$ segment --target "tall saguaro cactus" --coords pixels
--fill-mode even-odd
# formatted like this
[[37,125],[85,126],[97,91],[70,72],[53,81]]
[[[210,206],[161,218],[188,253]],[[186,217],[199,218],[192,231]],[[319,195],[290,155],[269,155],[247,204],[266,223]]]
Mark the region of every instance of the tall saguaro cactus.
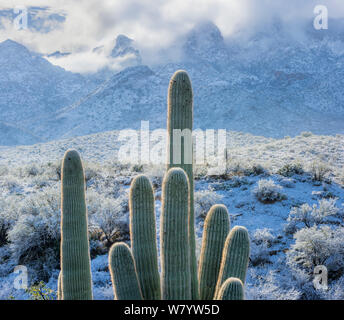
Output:
[[157,300],[161,299],[160,278],[158,268],[158,260],[156,236],[156,229],[153,188],[148,178],[144,175],[140,175],[134,179],[131,185],[129,202],[130,212],[130,234],[132,251],[141,288],[143,297],[146,300]]
[[188,180],[184,171],[179,168],[172,168],[167,173],[164,179],[162,192],[163,196],[162,201],[162,206],[160,236],[161,246],[162,295],[164,300],[191,300],[190,257],[188,231]]
[[62,180],[61,219],[61,270],[62,296],[64,300],[92,300],[92,284],[90,264],[90,258],[88,232],[87,212],[85,194],[85,182],[83,166],[81,159],[77,151],[73,150],[68,150],[65,154],[62,166]]
[[192,130],[193,128],[193,95],[191,82],[186,71],[180,70],[173,75],[170,81],[168,92],[168,120],[167,118],[168,142],[167,154],[168,169],[174,167],[180,167],[186,172],[189,182],[190,195],[189,216],[189,225],[190,265],[191,283],[192,299],[196,300],[199,299],[197,272],[197,265],[195,245],[195,236],[194,195],[193,162]]
[[238,278],[242,281],[243,285],[245,282],[247,269],[249,261],[250,245],[249,237],[247,229],[241,226],[235,226],[230,232],[226,239],[222,257],[221,265],[214,298],[216,298],[218,294],[221,287],[226,279],[233,277]]
[[208,300],[213,299],[220,268],[223,250],[226,238],[229,232],[230,226],[228,211],[224,205],[213,205],[209,211],[205,220],[203,234],[198,276],[200,289],[200,300]]
[[134,260],[131,252],[129,247],[124,243],[115,243],[111,248],[109,252],[109,266],[114,292],[115,298],[118,300],[142,300],[142,296],[139,283],[138,277],[136,272]]

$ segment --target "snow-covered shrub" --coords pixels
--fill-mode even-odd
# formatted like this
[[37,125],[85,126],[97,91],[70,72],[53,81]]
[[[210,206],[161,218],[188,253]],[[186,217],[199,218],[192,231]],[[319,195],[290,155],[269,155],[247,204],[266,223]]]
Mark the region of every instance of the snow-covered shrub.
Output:
[[196,216],[201,218],[205,218],[208,212],[212,205],[221,203],[223,198],[223,196],[219,194],[218,194],[212,189],[208,189],[206,190],[196,191],[194,195],[195,208]]
[[298,162],[293,162],[295,163],[288,163],[286,164],[277,171],[278,174],[286,177],[290,177],[294,175],[300,175],[304,173],[304,170],[302,164]]
[[270,258],[269,249],[274,241],[274,237],[271,233],[269,229],[265,228],[261,229],[257,229],[253,235],[251,244],[250,259],[251,262],[253,266],[259,265],[270,262]]
[[114,243],[116,239],[120,238],[122,233],[128,230],[123,230],[123,224],[119,221],[122,216],[127,212],[128,206],[127,194],[123,193],[117,198],[107,198],[102,195],[95,192],[88,192],[87,202],[88,206],[89,220],[89,226],[93,234],[97,233],[101,236],[99,240],[103,240],[106,246],[109,247]]
[[8,237],[12,254],[12,258],[19,264],[30,266],[37,273],[31,276],[37,276],[41,279],[48,280],[51,270],[58,267],[59,263],[60,227],[60,197],[57,189],[50,189],[39,193],[30,195],[25,198],[18,205],[18,209],[19,217],[12,228],[8,233]]
[[246,289],[246,299],[251,300],[297,300],[301,297],[301,292],[296,288],[292,286],[288,285],[285,279],[281,279],[276,271],[271,270],[264,276],[257,274],[254,269],[250,269],[250,275],[253,280],[253,284],[249,285],[245,285]]
[[314,134],[311,132],[304,131],[303,133],[302,131],[300,135],[303,137],[310,137]]
[[242,161],[238,162],[239,161],[228,162],[226,172],[231,176],[249,176],[268,175],[269,173],[268,169],[267,169],[262,165],[258,163],[254,163]]
[[282,187],[276,184],[273,180],[269,179],[262,179],[258,181],[258,185],[253,189],[253,193],[258,200],[264,203],[270,203],[283,200],[287,198],[286,197],[285,194],[281,193]]
[[304,270],[309,274],[312,274],[316,266],[323,265],[327,267],[330,276],[331,274],[338,276],[344,273],[344,248],[343,244],[344,240],[344,227],[339,227],[333,230],[328,226],[314,226],[310,228],[304,228],[296,232],[294,236],[295,242],[287,253],[287,262],[290,267],[294,269],[300,268]]
[[327,174],[331,171],[327,164],[323,162],[319,161],[314,161],[311,165],[310,167],[310,171],[312,178],[313,181],[317,181],[320,182],[324,181],[327,176]]
[[334,199],[322,199],[318,201],[318,205],[313,204],[312,208],[309,204],[303,204],[299,207],[293,207],[290,212],[287,220],[290,228],[292,226],[296,226],[300,223],[307,227],[310,227],[316,224],[324,223],[325,219],[329,216],[335,215],[339,212],[339,208],[335,205],[337,199]]

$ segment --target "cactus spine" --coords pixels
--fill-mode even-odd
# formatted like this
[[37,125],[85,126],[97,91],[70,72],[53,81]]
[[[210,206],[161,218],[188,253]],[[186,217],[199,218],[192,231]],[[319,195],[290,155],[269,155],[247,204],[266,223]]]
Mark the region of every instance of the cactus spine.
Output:
[[199,277],[200,295],[200,300],[209,300],[213,299],[220,269],[222,254],[226,238],[229,232],[230,226],[228,211],[224,205],[214,205],[209,211],[205,220],[203,233],[201,253],[200,257],[198,279]]
[[149,180],[146,176],[140,175],[134,179],[131,185],[129,205],[130,211],[130,234],[132,251],[143,297],[146,300],[157,300],[161,299],[160,282],[160,278],[158,268],[158,261],[156,235],[156,229],[153,188]]
[[[168,169],[174,167],[181,167],[186,173],[188,177],[190,194],[189,217],[189,226],[190,266],[192,299],[196,300],[199,299],[197,271],[196,249],[194,224],[195,226],[194,207],[194,190],[193,167],[193,149],[192,140],[193,118],[193,95],[191,82],[186,71],[180,70],[173,75],[170,81],[168,92],[168,117],[167,121],[168,139],[168,146],[167,150],[168,154]],[[180,144],[179,139],[175,140],[176,136],[173,134],[181,130]],[[180,157],[176,154],[179,153]]]
[[245,283],[246,273],[248,265],[249,259],[250,244],[248,232],[246,228],[239,226],[235,226],[228,235],[226,239],[222,257],[221,265],[214,298],[216,298],[222,285],[226,279],[233,277],[238,278],[241,280],[243,284]]
[[112,282],[114,291],[115,299],[120,300],[142,300],[142,296],[139,283],[138,277],[136,271],[133,257],[129,247],[124,243],[117,243],[111,246],[109,253],[109,264]]
[[244,289],[243,284],[241,280],[237,278],[228,278],[223,284],[220,289],[216,300],[244,300]]
[[179,168],[172,168],[167,173],[164,179],[162,190],[163,197],[162,200],[162,206],[160,236],[161,245],[162,295],[164,300],[187,300],[191,299],[191,289],[190,266],[189,260],[190,256],[188,236],[188,180],[184,171]]
[[62,295],[64,300],[92,300],[92,285],[90,265],[87,213],[85,195],[85,183],[83,166],[79,154],[73,150],[68,150],[65,154],[62,166],[62,176],[61,223],[61,249]]

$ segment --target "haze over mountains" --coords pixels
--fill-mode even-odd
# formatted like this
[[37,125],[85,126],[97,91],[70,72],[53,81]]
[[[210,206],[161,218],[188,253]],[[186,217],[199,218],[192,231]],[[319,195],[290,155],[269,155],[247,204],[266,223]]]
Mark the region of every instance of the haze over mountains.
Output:
[[[151,129],[166,127],[166,98],[169,79],[178,68],[187,70],[192,80],[194,92],[194,116],[195,128],[210,129],[222,128],[271,137],[295,136],[304,130],[319,134],[344,134],[344,35],[341,22],[336,22],[331,30],[317,31],[311,28],[305,31],[305,37],[298,39],[293,37],[277,23],[269,31],[256,33],[243,41],[239,37],[224,39],[219,29],[210,21],[198,25],[183,38],[178,41],[168,54],[161,53],[161,58],[155,64],[146,65],[133,41],[121,34],[109,54],[109,61],[115,61],[123,69],[118,73],[109,65],[96,72],[82,75],[70,72],[49,62],[46,57],[30,51],[20,44],[10,40],[0,43],[0,145],[30,144],[112,130],[130,128],[139,129],[141,120],[149,120]],[[67,57],[74,53],[55,52],[51,55],[56,59]],[[93,48],[93,53],[104,54],[104,47]]]

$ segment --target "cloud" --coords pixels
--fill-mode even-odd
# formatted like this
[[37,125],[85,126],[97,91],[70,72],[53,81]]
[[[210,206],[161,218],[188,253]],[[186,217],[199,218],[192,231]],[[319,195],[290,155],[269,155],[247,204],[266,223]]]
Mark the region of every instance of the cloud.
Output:
[[[73,53],[81,59],[69,57],[64,58],[65,66],[69,68],[76,64],[78,69],[83,66],[87,69],[87,58],[91,65],[95,55],[89,53],[93,48],[102,45],[112,43],[118,34],[124,34],[135,40],[143,54],[144,59],[160,49],[167,48],[177,39],[187,33],[194,25],[203,20],[211,20],[216,23],[225,37],[234,37],[245,32],[255,32],[259,30],[268,30],[275,19],[282,21],[292,33],[297,33],[314,18],[313,8],[318,4],[317,0],[302,1],[298,0],[156,0],[127,0],[123,1],[103,0],[81,0],[77,1],[59,0],[50,0],[48,8],[46,0],[22,0],[20,4],[37,10],[34,18],[42,20],[50,32],[39,32],[29,26],[28,30],[15,30],[11,19],[0,17],[3,27],[0,31],[0,41],[10,38],[23,44],[33,50],[46,54],[59,50]],[[322,4],[328,6],[330,18],[344,18],[344,7],[341,0],[323,0]],[[10,9],[15,7],[18,1],[1,0],[0,9]],[[65,20],[53,19],[52,14],[63,16]],[[46,8],[38,13],[37,7]]]

